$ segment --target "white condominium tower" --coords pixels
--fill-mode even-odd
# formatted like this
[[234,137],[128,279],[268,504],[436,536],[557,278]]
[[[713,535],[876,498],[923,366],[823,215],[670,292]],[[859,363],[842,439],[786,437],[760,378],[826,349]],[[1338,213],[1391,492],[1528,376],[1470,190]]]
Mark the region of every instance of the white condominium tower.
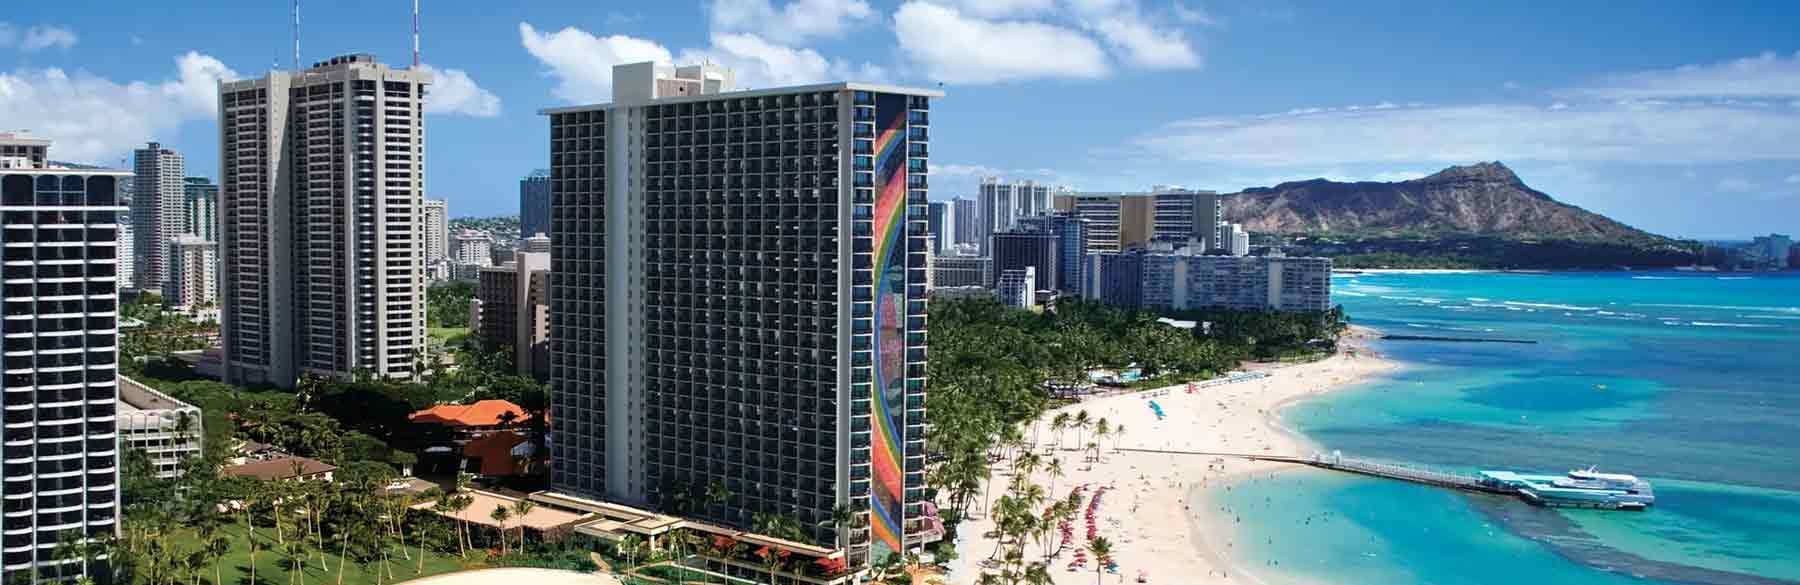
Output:
[[169,276],[168,247],[171,240],[185,232],[184,204],[186,199],[185,164],[182,155],[151,141],[146,147],[134,151],[135,178],[130,210],[137,264],[135,288],[152,291],[161,291]]
[[0,557],[0,582],[73,581],[76,575],[88,574],[105,583],[105,561],[68,557],[62,542],[117,535],[120,464],[116,418],[120,411],[116,378],[118,355],[118,218],[125,208],[119,200],[120,184],[130,180],[128,171],[52,167],[43,155],[49,143],[0,135],[0,159],[0,184],[0,224],[4,224],[4,297],[0,300],[5,364],[0,404],[4,405],[4,460],[0,464],[0,492],[6,507],[0,526],[4,542]]
[[423,222],[425,249],[425,262],[434,263],[444,259],[447,254],[448,225],[447,220],[447,201],[439,199],[426,199],[423,204]]
[[226,382],[293,386],[303,372],[344,377],[363,369],[388,377],[411,378],[425,348],[424,118],[423,106],[428,73],[392,69],[361,53],[332,58],[297,74],[275,70],[263,78],[220,83],[220,101],[222,309]]
[[979,185],[979,222],[977,228],[977,245],[983,256],[990,254],[993,234],[1008,231],[1016,227],[1019,219],[1052,213],[1055,195],[1065,191],[1029,180],[1013,182],[1004,181],[996,177],[985,177]]

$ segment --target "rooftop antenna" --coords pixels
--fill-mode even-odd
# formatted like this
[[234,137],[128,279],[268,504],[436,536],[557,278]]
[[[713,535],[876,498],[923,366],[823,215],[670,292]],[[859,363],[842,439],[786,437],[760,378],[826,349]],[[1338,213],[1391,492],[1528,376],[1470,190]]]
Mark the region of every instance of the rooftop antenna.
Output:
[[292,65],[295,73],[298,74],[300,70],[300,7],[299,0],[293,0],[292,4],[293,14],[293,24],[292,28],[293,44],[293,58]]
[[421,66],[420,49],[419,4],[419,0],[413,0],[413,34],[412,38],[413,44],[413,68],[417,69]]

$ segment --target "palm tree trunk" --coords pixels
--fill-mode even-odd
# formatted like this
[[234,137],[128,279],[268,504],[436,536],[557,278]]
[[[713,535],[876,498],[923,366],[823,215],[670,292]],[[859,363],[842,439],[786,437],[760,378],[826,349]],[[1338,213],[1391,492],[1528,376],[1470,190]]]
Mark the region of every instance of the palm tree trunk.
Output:
[[342,585],[347,557],[348,531],[347,526],[340,536],[340,563],[338,568],[337,585]]

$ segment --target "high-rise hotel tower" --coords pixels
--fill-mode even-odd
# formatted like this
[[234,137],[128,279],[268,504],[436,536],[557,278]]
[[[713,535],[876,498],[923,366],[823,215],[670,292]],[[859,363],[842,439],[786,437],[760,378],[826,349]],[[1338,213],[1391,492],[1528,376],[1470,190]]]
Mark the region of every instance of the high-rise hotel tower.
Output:
[[343,377],[361,369],[390,377],[411,378],[425,350],[424,101],[429,75],[418,70],[395,70],[375,62],[372,56],[359,54],[331,58],[297,74],[275,71],[262,78],[221,83],[219,88],[220,146],[219,244],[226,382],[265,383],[291,388],[303,372]]
[[840,505],[865,518],[843,535],[852,567],[919,541],[931,521],[923,515],[926,336],[927,166],[930,100],[939,92],[849,83],[734,91],[731,71],[712,65],[682,67],[640,62],[614,67],[613,103],[550,109],[553,268],[551,354],[555,437],[553,487],[570,494],[668,510],[689,501],[687,516],[746,529],[760,513],[791,518],[819,544],[840,542],[831,512]]
[[126,209],[119,198],[120,186],[131,179],[129,171],[60,168],[46,159],[49,142],[0,133],[0,244],[4,249],[2,320],[4,372],[0,404],[4,417],[3,459],[0,463],[0,500],[4,500],[4,516],[0,520],[0,581],[10,583],[93,575],[104,582],[103,562],[68,558],[56,550],[63,541],[117,534],[120,458],[116,422],[118,411],[118,235],[120,214]]

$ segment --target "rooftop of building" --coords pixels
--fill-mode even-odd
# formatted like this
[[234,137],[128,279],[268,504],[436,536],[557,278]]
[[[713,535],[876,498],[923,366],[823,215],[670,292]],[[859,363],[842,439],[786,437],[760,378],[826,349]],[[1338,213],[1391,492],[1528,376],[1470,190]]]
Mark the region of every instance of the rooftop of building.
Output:
[[[734,86],[735,76],[731,69],[710,63],[697,65],[675,66],[666,63],[641,62],[615,65],[612,70],[614,99],[610,102],[539,109],[539,115],[546,115],[655,104],[686,103],[815,92],[848,90],[942,98],[944,92],[936,90],[844,81],[828,83],[753,89],[739,89]],[[664,82],[674,95],[659,95]]]
[[[469,405],[447,404],[434,406],[411,414],[408,419],[415,423],[432,424],[442,424],[452,426],[495,426],[510,423],[519,423],[528,419],[526,410],[518,405],[505,400],[492,399],[479,401]],[[509,411],[513,415],[510,421],[502,420]]]
[[123,412],[193,409],[198,410],[194,406],[181,401],[130,378],[119,375],[116,379],[119,395],[119,409]]
[[[243,464],[223,467],[220,472],[230,475],[268,481],[308,477],[334,471],[338,468],[328,463],[305,457],[289,455],[249,462]],[[296,473],[296,464],[298,464],[298,473]]]
[[521,527],[541,531],[573,524],[591,518],[593,514],[576,513],[546,505],[535,506],[524,516],[512,516],[503,526],[490,516],[496,507],[506,507],[511,513],[520,498],[479,490],[466,490],[460,493],[471,498],[471,504],[457,511],[449,513],[439,512],[433,509],[434,502],[425,502],[413,505],[412,509],[453,517],[465,522],[495,528],[505,527],[509,529]]
[[51,140],[43,138],[31,137],[26,130],[19,132],[0,132],[0,145],[33,146],[47,147],[51,144]]

